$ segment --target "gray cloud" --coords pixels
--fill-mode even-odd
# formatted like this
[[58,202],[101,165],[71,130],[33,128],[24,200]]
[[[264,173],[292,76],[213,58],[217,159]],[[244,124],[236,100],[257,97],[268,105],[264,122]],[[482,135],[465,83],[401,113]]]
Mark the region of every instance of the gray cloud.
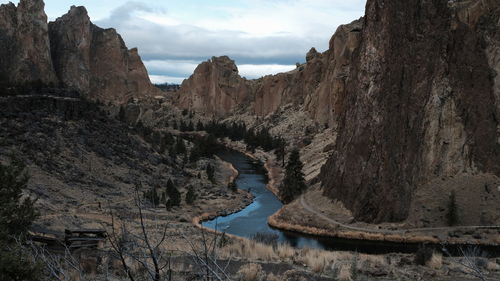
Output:
[[[195,65],[213,56],[227,55],[236,61],[240,65],[244,64],[252,65],[252,76],[259,76],[258,65],[263,64],[268,66],[262,66],[262,76],[269,70],[271,64],[282,65],[290,65],[304,61],[306,52],[312,47],[322,50],[326,49],[330,36],[334,33],[336,26],[326,27],[321,25],[321,32],[312,32],[308,34],[296,35],[289,32],[274,33],[266,36],[257,36],[240,31],[225,29],[210,30],[193,24],[180,23],[176,24],[161,24],[147,19],[145,15],[153,13],[162,16],[168,17],[166,10],[157,11],[142,3],[136,2],[127,2],[113,11],[109,17],[96,22],[99,26],[116,28],[123,37],[129,48],[138,47],[141,56],[145,62],[149,72],[157,77],[188,77]],[[284,69],[278,66],[271,69]]]

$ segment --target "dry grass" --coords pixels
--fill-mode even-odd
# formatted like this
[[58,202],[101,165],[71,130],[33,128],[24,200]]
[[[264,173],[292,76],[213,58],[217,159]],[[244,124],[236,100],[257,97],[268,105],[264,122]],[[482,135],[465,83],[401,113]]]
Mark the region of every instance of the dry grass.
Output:
[[251,264],[246,264],[240,267],[240,268],[237,274],[238,274],[239,279],[237,280],[246,281],[257,281],[262,279],[262,269],[261,265],[253,263],[249,263]]
[[342,265],[340,268],[339,272],[337,276],[337,279],[341,281],[348,281],[352,280],[351,273],[351,266],[349,265]]
[[277,276],[276,277],[273,273],[269,273],[266,278],[266,281],[281,281],[282,279]]
[[486,269],[489,271],[500,271],[500,265],[495,262],[488,262],[487,266],[486,264]]
[[258,243],[252,240],[245,239],[245,240],[236,241],[232,243],[221,249],[221,256],[225,258],[244,257],[250,260],[254,260],[271,261],[276,260],[278,257],[273,248],[270,246],[264,244]]
[[295,254],[295,249],[289,245],[287,244],[279,244],[276,249],[276,252],[280,259],[283,260],[293,259],[293,258]]
[[441,253],[435,252],[432,255],[431,259],[426,263],[427,266],[433,269],[439,269],[442,267],[443,261],[442,262],[443,257]]

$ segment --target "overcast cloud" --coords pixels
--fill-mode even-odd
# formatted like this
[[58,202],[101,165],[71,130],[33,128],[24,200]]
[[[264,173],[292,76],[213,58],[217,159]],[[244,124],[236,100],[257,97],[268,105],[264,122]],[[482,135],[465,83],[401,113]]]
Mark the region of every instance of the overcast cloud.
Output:
[[296,62],[303,62],[306,53],[311,47],[315,47],[320,51],[326,50],[331,36],[340,24],[348,23],[363,15],[365,0],[231,0],[210,0],[162,1],[146,0],[125,2],[117,0],[100,1],[96,0],[46,0],[46,11],[51,21],[67,11],[70,5],[82,5],[86,6],[92,21],[103,28],[114,27],[121,34],[129,48],[138,47],[141,56],[154,82],[180,83],[185,78],[189,77],[197,65],[213,56],[227,55],[236,61],[241,75],[250,79],[294,69]]

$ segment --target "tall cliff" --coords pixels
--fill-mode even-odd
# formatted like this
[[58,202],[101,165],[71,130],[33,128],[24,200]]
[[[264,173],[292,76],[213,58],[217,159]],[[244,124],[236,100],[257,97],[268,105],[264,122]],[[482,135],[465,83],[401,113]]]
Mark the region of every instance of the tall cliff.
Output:
[[345,89],[344,84],[349,72],[352,54],[359,44],[363,19],[359,19],[349,24],[340,26],[330,40],[330,49],[323,53],[319,53],[313,47],[306,56],[306,62],[289,72],[266,76],[256,80],[246,80],[239,75],[236,66],[232,60],[227,57],[214,58],[199,65],[189,79],[185,80],[176,96],[178,105],[183,108],[187,108],[216,116],[227,116],[241,109],[248,111],[259,116],[265,116],[276,111],[282,106],[288,104],[302,105],[312,118],[320,124],[336,125],[338,101],[344,96]]
[[36,81],[40,81],[44,83],[55,83],[57,81],[52,64],[50,53],[50,45],[48,35],[47,17],[44,11],[44,5],[43,1],[29,0],[21,0],[17,8],[13,3],[0,5],[0,81],[11,83],[20,83]]
[[[500,31],[500,5],[497,0],[451,2],[439,0],[388,1],[368,0],[364,18],[347,25],[340,26],[330,41],[329,49],[321,54],[312,49],[306,56],[306,63],[289,72],[266,77],[252,81],[244,81],[238,76],[232,80],[252,86],[240,95],[248,101],[236,99],[234,92],[223,93],[234,98],[234,103],[257,115],[264,116],[289,103],[295,104],[319,124],[328,124],[336,131],[336,139],[330,159],[322,168],[320,177],[325,195],[341,201],[352,211],[356,219],[374,222],[404,220],[408,215],[413,195],[419,186],[434,179],[482,173],[500,174]],[[203,100],[207,91],[191,91],[197,83],[193,78],[215,85],[222,83],[217,76],[202,76],[202,72],[196,72],[181,88],[182,107],[191,105],[186,100]],[[225,115],[232,113],[221,104],[211,104],[210,111]],[[207,111],[201,103],[196,110]]]
[[159,92],[151,83],[146,70],[139,56],[136,48],[128,50],[121,36],[113,29],[103,29],[98,27],[91,22],[85,8],[72,6],[68,13],[49,24],[49,29],[52,57],[54,61],[54,67],[58,77],[64,86],[77,89],[93,98],[119,103],[123,103],[132,97],[140,97],[155,94]]
[[[381,1],[369,0],[367,4],[361,44],[353,58],[351,72],[346,86],[348,94],[342,102],[337,140],[333,155],[322,169],[322,180],[325,193],[342,201],[354,214],[357,219],[368,221],[399,221],[407,217],[412,196],[418,185],[437,177],[452,176],[462,173],[490,172],[499,175],[500,146],[498,140],[498,96],[494,95],[495,71],[489,66],[484,32],[481,26],[463,22],[445,1],[413,1],[406,3],[399,1]],[[497,20],[485,24],[498,30],[499,5],[493,1],[481,1],[488,6],[479,17],[481,22],[492,17]]]
[[136,48],[128,50],[119,34],[113,29],[102,29],[92,24],[85,8],[72,6],[67,14],[48,24],[42,0],[21,0],[18,7],[11,3],[0,6],[0,63],[2,67],[0,71],[0,81],[5,83],[16,84],[28,82],[40,81],[46,84],[53,83],[77,90],[91,98],[114,103],[123,103],[132,97],[141,97],[155,95],[161,92],[150,83],[149,77]]

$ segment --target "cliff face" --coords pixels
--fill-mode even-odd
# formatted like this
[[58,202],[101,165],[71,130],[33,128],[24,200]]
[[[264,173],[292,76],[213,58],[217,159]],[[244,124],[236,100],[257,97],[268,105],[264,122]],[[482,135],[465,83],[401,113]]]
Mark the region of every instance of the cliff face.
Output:
[[178,104],[183,108],[188,108],[216,116],[223,116],[235,110],[240,105],[247,101],[250,94],[250,84],[244,79],[239,76],[238,71],[234,61],[225,56],[221,57],[214,57],[208,61],[201,63],[195,70],[192,76],[183,82],[178,93]]
[[[292,71],[249,81],[233,76],[234,84],[246,83],[251,91],[240,96],[228,91],[223,94],[234,97],[233,102],[260,116],[278,112],[280,107],[292,103],[305,112],[318,124],[328,124],[337,133],[330,160],[324,165],[320,176],[324,192],[329,197],[341,200],[353,213],[356,219],[373,222],[404,220],[408,215],[413,195],[420,186],[434,179],[481,173],[500,175],[500,39],[500,6],[496,0],[450,2],[437,0],[393,1],[368,0],[365,17],[348,25],[340,26],[330,41],[330,49],[321,54],[312,49],[306,56],[307,62]],[[201,90],[200,85],[221,83],[220,76],[208,75],[198,72],[182,85],[181,107],[190,108],[198,100],[214,101],[218,99],[216,91]],[[194,109],[228,115],[233,107],[217,103],[206,106],[200,101]],[[204,96],[210,91],[210,98]]]
[[75,89],[93,99],[116,103],[123,103],[133,97],[140,97],[156,95],[161,92],[150,83],[149,77],[136,49],[128,50],[119,34],[113,29],[102,29],[92,24],[84,7],[71,7],[69,12],[55,21],[47,24],[47,18],[44,11],[44,4],[42,0],[22,0],[17,8],[13,3],[0,6],[0,62],[2,66],[0,70],[0,81],[10,83],[19,83],[40,81],[46,84],[51,83],[60,83],[65,87]]
[[338,99],[342,97],[345,89],[344,85],[350,68],[351,56],[359,44],[362,20],[357,20],[350,24],[340,26],[330,41],[330,49],[323,53],[318,53],[313,47],[306,56],[306,63],[289,72],[266,76],[256,80],[247,80],[240,77],[234,62],[227,57],[214,58],[199,65],[192,76],[184,81],[177,95],[178,105],[183,108],[187,108],[217,116],[227,116],[243,106],[245,110],[260,116],[265,116],[276,111],[282,106],[287,104],[304,105],[305,109],[312,118],[319,123],[336,126],[336,110]]
[[160,92],[150,83],[149,77],[136,49],[128,50],[120,35],[113,29],[103,29],[92,24],[84,7],[76,7],[72,6],[68,13],[49,24],[51,47],[56,73],[62,83],[68,87],[75,88],[84,93],[88,94],[91,98],[118,103],[123,103],[133,97],[138,97],[156,94]]
[[40,0],[21,0],[17,8],[13,3],[0,5],[0,81],[4,81],[8,83],[19,83],[39,81],[46,83],[56,83],[57,79],[54,73],[50,53],[50,48],[48,34],[47,17],[44,11],[44,3]]
[[[362,33],[362,42],[352,61],[353,66],[346,86],[348,94],[341,105],[337,142],[331,159],[323,166],[321,178],[326,195],[339,199],[352,211],[357,219],[367,221],[397,221],[407,218],[412,195],[418,185],[436,177],[453,176],[462,173],[489,172],[499,174],[500,147],[498,141],[498,95],[494,95],[495,81],[494,64],[498,69],[497,49],[485,43],[484,30],[470,22],[463,22],[444,1],[414,1],[407,3],[396,1],[383,2],[371,0],[367,2],[365,22]],[[498,21],[498,4],[492,3],[477,19],[492,17]]]

